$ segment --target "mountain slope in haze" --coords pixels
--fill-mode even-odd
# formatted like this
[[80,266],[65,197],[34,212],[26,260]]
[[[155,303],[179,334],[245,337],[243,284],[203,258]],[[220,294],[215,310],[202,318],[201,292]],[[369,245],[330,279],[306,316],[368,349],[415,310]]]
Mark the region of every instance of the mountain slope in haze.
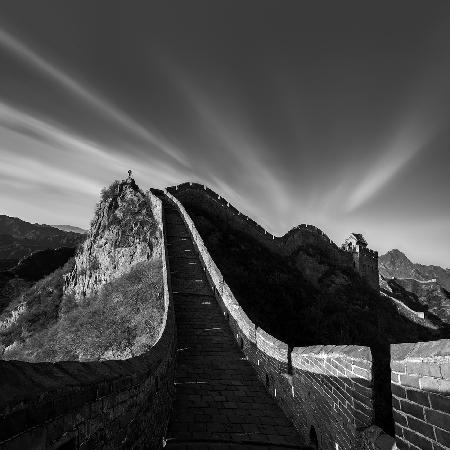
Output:
[[414,279],[420,281],[428,281],[434,279],[436,279],[439,284],[448,291],[450,291],[450,269],[445,269],[439,266],[433,265],[425,265],[411,262],[407,256],[396,248],[379,257],[379,270],[381,275],[390,278],[394,277],[399,279],[408,278]]
[[79,234],[87,234],[88,232],[88,230],[82,229],[82,228],[70,225],[50,225],[51,227],[56,228],[63,231],[76,233]]
[[12,267],[19,262],[19,260],[38,250],[53,249],[63,247],[76,247],[85,239],[84,235],[72,232],[68,232],[46,225],[32,224],[17,218],[4,215],[0,215],[0,270]]
[[138,355],[148,350],[158,338],[164,320],[165,310],[162,270],[162,229],[160,200],[150,194],[144,194],[131,179],[124,182],[117,182],[102,191],[102,196],[97,206],[87,239],[77,252],[64,266],[39,281],[11,302],[0,316],[0,358],[8,360],[15,359],[32,362],[70,360],[86,361],[112,359],[123,359]]
[[430,313],[445,322],[450,324],[450,269],[445,269],[441,267],[433,265],[424,265],[411,262],[405,254],[398,250],[394,249],[379,257],[379,271],[381,276],[384,277],[389,287],[394,288],[395,293],[403,298],[407,297],[417,304],[418,303]]

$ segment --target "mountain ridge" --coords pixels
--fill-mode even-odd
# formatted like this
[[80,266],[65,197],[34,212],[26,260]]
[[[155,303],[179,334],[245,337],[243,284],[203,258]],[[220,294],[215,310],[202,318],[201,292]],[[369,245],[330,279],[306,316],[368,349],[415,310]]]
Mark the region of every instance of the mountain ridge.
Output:
[[9,269],[16,265],[21,259],[26,257],[37,251],[48,249],[54,249],[62,247],[77,247],[86,237],[78,233],[64,231],[48,225],[34,224],[25,221],[19,218],[4,215],[0,215],[0,269]]
[[393,277],[402,279],[409,278],[419,281],[428,281],[434,279],[438,280],[441,285],[447,290],[450,290],[450,270],[437,265],[427,265],[413,262],[401,251],[397,249],[392,249],[383,255],[379,256],[379,266],[380,274],[388,278],[392,278]]
[[62,231],[71,232],[73,232],[79,234],[87,234],[88,232],[89,231],[76,226],[70,225],[56,225],[52,224],[51,227],[56,228]]

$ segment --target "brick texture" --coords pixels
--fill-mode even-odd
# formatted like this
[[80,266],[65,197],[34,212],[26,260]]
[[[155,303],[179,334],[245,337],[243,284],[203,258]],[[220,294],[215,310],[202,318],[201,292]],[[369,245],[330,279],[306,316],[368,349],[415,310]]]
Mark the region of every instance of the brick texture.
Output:
[[392,399],[396,429],[396,441],[399,448],[415,449],[415,448],[436,450],[450,449],[450,378],[448,370],[450,362],[450,340],[442,340],[438,341],[391,345]]

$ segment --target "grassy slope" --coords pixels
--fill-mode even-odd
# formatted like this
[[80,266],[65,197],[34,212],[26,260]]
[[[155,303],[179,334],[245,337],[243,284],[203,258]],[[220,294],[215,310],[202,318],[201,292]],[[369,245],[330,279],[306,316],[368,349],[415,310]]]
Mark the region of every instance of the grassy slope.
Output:
[[63,274],[70,270],[69,264],[40,281],[25,294],[24,299],[28,307],[13,326],[0,333],[0,341],[4,347],[16,343],[3,354],[3,359],[17,359],[34,362],[43,361],[78,360],[122,359],[140,354],[152,346],[158,335],[164,314],[164,306],[162,280],[162,269],[159,262],[147,262],[136,265],[130,272],[106,285],[95,295],[85,298],[82,302],[76,303],[72,296],[62,296]]

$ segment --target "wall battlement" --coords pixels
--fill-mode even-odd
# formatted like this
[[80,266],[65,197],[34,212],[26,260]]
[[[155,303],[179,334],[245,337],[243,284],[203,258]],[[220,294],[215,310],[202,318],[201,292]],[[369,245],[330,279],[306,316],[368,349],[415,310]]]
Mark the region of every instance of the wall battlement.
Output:
[[[254,324],[243,311],[210,255],[192,220],[182,205],[174,196],[167,192],[168,196],[178,208],[191,234],[209,281],[214,290],[216,298],[243,353],[252,364],[261,380],[302,435],[313,444],[317,443],[321,450],[347,450],[391,450],[395,448],[413,450],[422,449],[439,450],[450,449],[450,364],[450,340],[413,344],[392,345],[392,375],[394,384],[413,383],[412,393],[405,387],[400,391],[393,389],[393,410],[396,421],[396,440],[374,425],[373,382],[372,356],[369,347],[335,345],[290,348]],[[417,353],[409,350],[419,348],[423,358],[417,366],[417,360],[405,361],[405,347],[407,357],[417,358]],[[408,371],[420,370],[423,375],[423,380],[410,379]],[[414,401],[425,404],[417,409],[408,404]],[[417,431],[415,419],[420,420],[422,428]],[[430,394],[426,391],[433,385],[437,391]],[[435,381],[430,382],[430,373],[434,373]],[[417,447],[417,442],[426,443],[425,447]],[[423,440],[425,432],[429,432],[429,437]],[[436,356],[440,364],[436,370]],[[414,429],[415,436],[408,432]],[[398,400],[400,410],[396,409]],[[415,412],[421,417],[414,417]]]
[[[37,363],[28,363],[17,361],[0,361],[0,374],[2,385],[0,396],[0,449],[36,449],[119,448],[126,447],[156,449],[161,448],[170,414],[174,389],[174,367],[176,344],[175,319],[171,298],[168,274],[168,259],[163,251],[163,264],[164,296],[166,307],[165,323],[156,344],[145,354],[122,361]],[[158,208],[159,222],[163,225],[162,208]]]

